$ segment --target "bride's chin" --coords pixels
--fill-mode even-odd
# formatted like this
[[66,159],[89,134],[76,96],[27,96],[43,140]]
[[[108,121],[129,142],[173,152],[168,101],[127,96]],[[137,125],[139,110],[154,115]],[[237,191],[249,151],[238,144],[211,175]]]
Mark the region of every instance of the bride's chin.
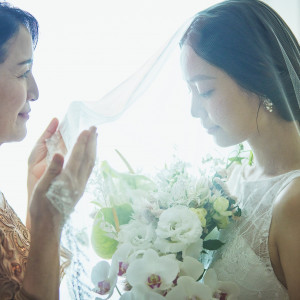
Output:
[[213,136],[213,139],[216,145],[218,145],[220,147],[225,148],[234,146],[243,142],[241,139],[241,141],[236,139],[231,138],[227,136],[225,135],[227,134],[221,133],[223,134]]

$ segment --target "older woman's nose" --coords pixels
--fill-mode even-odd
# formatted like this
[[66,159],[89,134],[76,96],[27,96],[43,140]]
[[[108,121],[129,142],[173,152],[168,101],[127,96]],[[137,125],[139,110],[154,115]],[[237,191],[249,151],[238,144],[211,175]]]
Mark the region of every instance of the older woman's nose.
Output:
[[33,75],[31,75],[28,79],[27,85],[28,83],[27,90],[27,100],[32,101],[36,101],[39,97],[39,92],[38,87],[36,83],[35,79]]

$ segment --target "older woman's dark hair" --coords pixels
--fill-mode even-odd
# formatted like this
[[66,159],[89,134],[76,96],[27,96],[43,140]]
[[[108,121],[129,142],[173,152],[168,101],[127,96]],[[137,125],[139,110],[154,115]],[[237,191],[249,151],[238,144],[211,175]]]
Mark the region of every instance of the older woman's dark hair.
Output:
[[300,48],[298,42],[289,28],[279,15],[271,8],[259,0],[227,0],[197,14],[182,39],[179,45],[188,44],[201,57],[213,65],[224,70],[230,76],[243,88],[260,96],[269,98],[274,104],[282,118],[289,121],[294,120],[300,120],[299,96],[300,90]]
[[37,43],[38,39],[38,23],[36,19],[29,13],[20,9],[14,7],[7,3],[0,2],[0,63],[4,62],[7,56],[7,49],[6,45],[7,41],[11,39],[15,35],[19,32],[20,26],[25,26],[31,34],[33,42],[33,46],[35,47]]

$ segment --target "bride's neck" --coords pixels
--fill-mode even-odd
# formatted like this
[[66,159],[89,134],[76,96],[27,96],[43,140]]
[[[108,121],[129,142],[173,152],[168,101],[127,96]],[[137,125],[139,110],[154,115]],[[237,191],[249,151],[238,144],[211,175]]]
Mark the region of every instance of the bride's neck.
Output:
[[285,173],[293,170],[300,169],[300,130],[299,122],[289,122],[277,119],[277,120],[259,128],[259,132],[252,138],[248,140],[249,144],[253,151],[256,164],[254,169],[257,177],[262,177],[266,176],[271,177]]

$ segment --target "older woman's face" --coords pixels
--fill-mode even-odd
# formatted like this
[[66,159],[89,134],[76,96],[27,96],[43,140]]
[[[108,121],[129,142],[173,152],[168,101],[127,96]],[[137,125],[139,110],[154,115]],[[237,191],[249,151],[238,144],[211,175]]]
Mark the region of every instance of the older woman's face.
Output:
[[29,118],[30,106],[30,101],[38,99],[38,89],[32,73],[32,65],[33,51],[31,35],[25,27],[21,26],[18,33],[8,41],[6,46],[7,50],[7,58],[0,66],[0,143],[22,140],[26,134],[26,123]]

